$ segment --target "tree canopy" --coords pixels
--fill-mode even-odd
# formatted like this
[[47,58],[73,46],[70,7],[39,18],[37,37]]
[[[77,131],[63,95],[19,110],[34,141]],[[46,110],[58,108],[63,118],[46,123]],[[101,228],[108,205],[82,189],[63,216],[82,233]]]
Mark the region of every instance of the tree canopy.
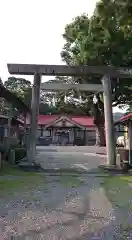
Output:
[[[31,82],[27,80],[22,78],[10,77],[9,77],[7,81],[4,84],[5,87],[9,90],[14,93],[29,107],[31,107],[32,88],[32,86]],[[58,113],[58,109],[51,103],[52,104],[48,104],[50,103],[52,99],[51,100],[49,92],[48,95],[43,93],[41,90],[40,95],[40,103],[39,110],[40,114],[54,114]],[[1,103],[2,105],[2,100]]]
[[31,82],[27,80],[22,78],[11,77],[10,76],[6,82],[5,80],[4,86],[9,90],[14,93],[29,107],[30,107],[31,103]]
[[[96,5],[96,7],[93,16],[89,19],[87,14],[84,14],[75,18],[71,23],[66,25],[65,30],[63,36],[65,43],[61,53],[62,60],[69,65],[91,65],[100,66],[102,65],[120,67],[126,66],[130,67],[132,62],[132,40],[131,36],[132,30],[132,20],[131,16],[132,4],[131,0],[124,1],[122,0],[100,0]],[[113,106],[128,104],[129,105],[132,101],[132,84],[131,79],[111,79],[112,89]],[[86,100],[88,109],[90,105],[92,114],[94,117],[96,126],[98,129],[98,134],[100,126],[104,124],[103,103],[103,98],[101,93],[96,93],[97,102],[94,104],[91,98],[91,93],[81,93]],[[99,83],[101,79],[89,76],[91,77],[75,79],[74,78],[75,82],[86,82]]]
[[[132,20],[131,16],[128,10],[132,7],[132,3],[129,1],[125,1],[118,0],[114,1],[110,0],[102,0],[97,3],[93,16],[90,18],[85,14],[76,17],[72,23],[66,25],[65,30],[63,37],[65,39],[65,43],[61,54],[63,61],[70,65],[77,64],[95,65],[122,66],[131,66],[132,58],[132,40],[131,36],[132,28],[131,26]],[[118,79],[112,79],[113,95],[113,105],[124,104],[131,102],[132,96],[132,86],[131,79],[124,79],[126,80]],[[87,81],[97,82],[100,80],[91,77],[84,80]]]

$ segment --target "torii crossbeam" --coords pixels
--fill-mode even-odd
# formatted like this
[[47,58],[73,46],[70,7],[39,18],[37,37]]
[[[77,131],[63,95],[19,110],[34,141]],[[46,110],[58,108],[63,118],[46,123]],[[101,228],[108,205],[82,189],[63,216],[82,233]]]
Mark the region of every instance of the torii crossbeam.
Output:
[[95,84],[97,85],[93,84],[69,84],[53,83],[41,83],[40,87],[42,90],[51,92],[54,91],[52,92],[59,91],[67,91],[73,89],[78,91],[89,92],[87,91],[93,92],[97,92],[97,88],[98,90],[98,92],[103,92],[103,88],[102,84]]
[[127,67],[121,68],[117,68],[109,66],[89,66],[85,65],[79,66],[57,65],[46,65],[26,64],[7,64],[9,73],[11,74],[26,75],[34,75],[34,73],[38,73],[42,75],[49,76],[82,76],[95,75],[102,76],[106,75],[117,78],[131,78],[132,76],[132,68],[125,68]]

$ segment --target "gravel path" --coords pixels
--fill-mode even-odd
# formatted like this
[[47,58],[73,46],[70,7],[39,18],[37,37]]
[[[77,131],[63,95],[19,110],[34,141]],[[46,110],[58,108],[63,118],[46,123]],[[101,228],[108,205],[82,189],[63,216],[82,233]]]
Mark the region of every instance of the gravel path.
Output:
[[[108,226],[112,220],[113,216],[113,210],[104,193],[99,187],[99,181],[97,184],[95,177],[81,177],[80,185],[74,188],[62,183],[60,177],[55,177],[51,176],[46,178],[46,184],[42,183],[35,189],[25,192],[16,191],[11,197],[9,196],[0,200],[0,231],[1,239],[13,239],[12,236],[16,239],[45,239],[49,240],[54,239],[105,239],[107,232],[102,237],[103,231],[101,229]],[[106,210],[102,208],[106,205]],[[97,236],[91,236],[91,234]]]
[[[83,175],[83,174],[78,177],[72,177],[65,174],[62,176],[44,176],[43,180],[37,185],[33,184],[32,188],[25,190],[20,189],[16,191],[12,191],[0,198],[0,240],[7,239],[34,240],[38,239],[55,240],[93,240],[100,240],[125,239],[120,237],[119,238],[119,228],[117,225],[116,213],[106,195],[104,190],[100,184],[103,180],[105,176],[101,176],[96,167],[105,160],[94,156],[89,156],[79,152],[70,154],[62,152],[55,154],[55,152],[46,155],[41,151],[38,157],[42,165],[45,166],[49,165],[53,167],[55,162],[57,163],[59,168],[75,167],[77,163],[80,167],[84,166],[89,171],[94,168],[98,173],[91,173]],[[4,178],[3,175],[0,180]],[[17,181],[17,177],[15,176],[16,181]],[[127,239],[132,239],[132,238],[124,238]],[[9,178],[13,178],[10,175]]]

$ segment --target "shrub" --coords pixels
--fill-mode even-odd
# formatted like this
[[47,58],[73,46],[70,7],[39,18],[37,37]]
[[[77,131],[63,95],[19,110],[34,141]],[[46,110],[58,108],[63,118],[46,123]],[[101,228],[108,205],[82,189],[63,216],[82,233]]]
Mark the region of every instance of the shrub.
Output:
[[5,157],[6,149],[7,149],[5,145],[0,145],[0,150],[2,158],[3,160]]
[[0,145],[0,151],[2,154],[5,153],[6,149],[6,146],[4,145]]
[[14,150],[14,149],[18,148],[22,148],[22,147],[19,143],[15,144],[11,143],[13,144],[10,144],[10,148]]
[[[18,144],[11,144],[10,147],[9,151],[7,153],[7,146],[5,145],[0,145],[0,151],[2,155],[2,159],[4,159],[8,161],[8,156],[10,155],[10,151],[13,150],[15,151],[15,162],[17,163],[22,159],[25,157],[26,157],[26,150],[25,146],[22,146]],[[6,152],[6,157],[5,155]]]
[[25,156],[26,158],[26,148],[24,148],[20,147],[22,148],[17,148],[13,149],[15,150],[15,161],[17,164],[20,160],[21,162],[21,158],[22,160]]
[[19,144],[11,144],[10,147],[10,151],[13,150],[15,151],[15,162],[17,163],[22,159],[25,157],[26,157],[26,150],[25,146],[23,146]]

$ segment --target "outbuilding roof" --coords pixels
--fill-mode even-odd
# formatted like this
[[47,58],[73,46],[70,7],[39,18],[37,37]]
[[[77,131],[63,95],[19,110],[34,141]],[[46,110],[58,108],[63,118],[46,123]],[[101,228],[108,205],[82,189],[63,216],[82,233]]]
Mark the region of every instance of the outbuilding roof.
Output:
[[119,121],[115,122],[115,125],[125,124],[127,122],[131,120],[132,122],[132,113],[128,113],[130,114],[127,114],[122,117],[121,117]]

